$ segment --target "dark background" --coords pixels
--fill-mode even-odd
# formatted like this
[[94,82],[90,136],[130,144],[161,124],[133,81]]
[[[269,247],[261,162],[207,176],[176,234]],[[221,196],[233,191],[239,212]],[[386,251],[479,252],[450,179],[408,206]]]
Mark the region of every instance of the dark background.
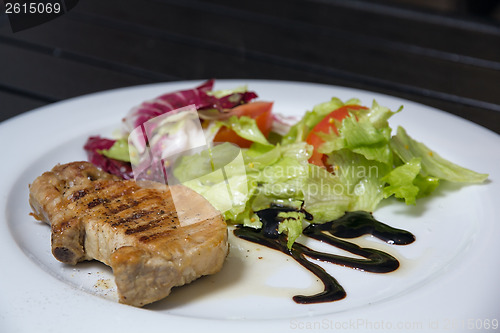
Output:
[[300,0],[255,0],[251,1],[223,0],[204,1],[198,0],[81,0],[72,10],[54,20],[26,30],[13,33],[3,9],[0,15],[0,121],[37,107],[80,95],[108,89],[157,82],[212,78],[271,79],[316,82],[359,88],[401,97],[435,107],[460,116],[500,133],[500,0]]

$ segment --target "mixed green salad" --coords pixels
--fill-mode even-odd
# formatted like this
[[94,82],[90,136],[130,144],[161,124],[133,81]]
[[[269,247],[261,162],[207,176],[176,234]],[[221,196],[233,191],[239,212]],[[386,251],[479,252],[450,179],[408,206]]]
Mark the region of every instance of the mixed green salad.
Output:
[[[133,178],[127,136],[134,128],[159,115],[175,113],[177,109],[189,105],[195,106],[208,141],[220,143],[201,153],[182,157],[171,168],[176,179],[201,194],[217,208],[222,206],[220,191],[227,191],[229,182],[233,201],[230,209],[220,209],[228,222],[260,229],[262,225],[256,212],[274,206],[283,206],[297,209],[280,213],[279,233],[287,233],[289,247],[301,234],[304,227],[311,223],[325,223],[340,217],[348,211],[364,211],[373,212],[382,200],[393,196],[409,205],[415,205],[419,197],[431,195],[441,181],[468,183],[482,183],[489,175],[475,172],[448,161],[424,144],[414,139],[400,126],[394,132],[387,121],[404,108],[392,111],[374,101],[371,106],[362,105],[358,99],[343,101],[335,97],[311,107],[301,118],[292,121],[272,112],[273,102],[259,101],[256,93],[243,88],[220,91],[213,90],[214,81],[210,80],[196,88],[166,94],[133,109],[124,120],[126,129],[120,138],[112,139],[91,136],[85,146],[90,161],[108,171],[126,179]],[[211,175],[218,165],[202,163],[208,153],[221,167],[231,162],[235,145],[240,148],[244,166],[243,172],[226,172],[228,179],[221,181]],[[166,148],[152,140],[146,143],[160,158]]]

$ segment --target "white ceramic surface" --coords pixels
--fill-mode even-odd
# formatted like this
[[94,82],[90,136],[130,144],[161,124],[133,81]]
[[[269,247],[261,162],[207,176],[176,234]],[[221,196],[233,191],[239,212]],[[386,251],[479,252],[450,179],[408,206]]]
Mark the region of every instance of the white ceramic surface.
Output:
[[0,177],[0,252],[2,268],[0,275],[0,332],[89,332],[188,331],[248,332],[375,331],[470,331],[479,328],[491,331],[500,318],[500,269],[498,263],[500,228],[500,136],[479,126],[442,111],[385,95],[340,87],[296,82],[219,80],[215,89],[229,88],[244,84],[258,93],[261,100],[275,101],[274,112],[299,116],[317,104],[336,96],[345,100],[355,96],[370,105],[374,98],[380,104],[395,109],[404,104],[404,110],[389,120],[394,130],[398,124],[404,126],[412,137],[422,141],[448,159],[474,170],[491,174],[486,184],[462,186],[443,183],[435,195],[421,200],[414,207],[390,200],[380,206],[374,215],[384,222],[410,231],[416,235],[416,242],[405,246],[390,246],[368,236],[355,240],[359,244],[380,248],[400,259],[401,267],[393,273],[383,274],[367,273],[328,264],[320,264],[335,276],[347,292],[347,298],[338,302],[308,305],[295,304],[290,298],[296,294],[312,294],[322,287],[309,272],[283,254],[231,237],[231,253],[222,271],[216,275],[203,278],[188,286],[176,289],[167,299],[141,309],[116,303],[116,291],[111,270],[98,262],[82,263],[72,267],[59,263],[50,253],[50,227],[35,221],[29,214],[28,184],[55,164],[86,159],[82,146],[90,135],[110,136],[131,107],[166,92],[195,87],[199,82],[183,82],[132,87],[94,94],[61,102],[29,112],[0,124],[0,137],[3,153]]

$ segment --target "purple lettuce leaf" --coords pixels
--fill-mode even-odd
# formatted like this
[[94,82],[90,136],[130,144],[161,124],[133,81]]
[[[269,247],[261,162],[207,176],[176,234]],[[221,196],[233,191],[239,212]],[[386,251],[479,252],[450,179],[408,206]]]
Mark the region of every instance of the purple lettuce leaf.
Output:
[[189,105],[195,105],[197,110],[202,110],[213,109],[224,112],[238,105],[247,103],[258,96],[253,92],[234,93],[220,98],[208,94],[213,88],[215,80],[212,79],[207,81],[195,88],[167,93],[151,100],[143,102],[142,104],[132,109],[123,120],[128,130],[130,131],[147,121],[155,117]]
[[133,179],[134,177],[133,171],[130,163],[109,158],[99,153],[99,150],[106,150],[111,148],[116,141],[111,139],[102,138],[99,136],[93,136],[89,138],[84,146],[84,150],[86,151],[88,160],[89,161],[98,167],[107,172],[118,176],[124,179]]
[[[226,96],[218,98],[209,94],[213,89],[215,80],[211,79],[192,89],[170,92],[148,101],[143,102],[142,104],[132,109],[123,120],[125,124],[126,128],[129,132],[140,126],[145,122],[160,115],[168,113],[190,105],[194,105],[198,111],[201,118],[213,120],[224,119],[230,117],[231,113],[231,109],[239,105],[247,103],[258,97],[256,93],[252,92],[236,92]],[[130,163],[110,158],[101,154],[99,151],[110,149],[116,141],[98,136],[94,136],[89,138],[84,147],[89,161],[105,171],[123,178],[124,179],[133,179],[134,175],[132,167]],[[160,170],[155,170],[155,175]]]

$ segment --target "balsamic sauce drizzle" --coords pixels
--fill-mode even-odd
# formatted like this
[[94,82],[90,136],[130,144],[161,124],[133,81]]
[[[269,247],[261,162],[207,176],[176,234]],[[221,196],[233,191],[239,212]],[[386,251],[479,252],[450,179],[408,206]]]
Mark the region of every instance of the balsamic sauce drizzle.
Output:
[[[294,208],[279,206],[274,206],[257,212],[262,224],[261,229],[238,226],[233,233],[238,237],[282,252],[290,256],[320,279],[324,286],[324,291],[314,295],[297,295],[292,298],[296,303],[307,304],[336,301],[344,298],[346,294],[344,289],[335,278],[326,272],[323,268],[307,259],[307,257],[314,259],[365,271],[377,273],[386,273],[396,270],[399,266],[398,260],[392,256],[382,251],[370,248],[365,248],[338,238],[355,238],[366,234],[370,234],[390,244],[403,245],[412,243],[415,239],[414,235],[407,231],[394,228],[375,219],[372,214],[364,211],[347,212],[340,218],[324,224],[311,224],[304,229],[303,235],[323,242],[360,256],[366,259],[355,258],[316,251],[296,241],[290,250],[287,246],[287,236],[278,232],[278,225],[280,221],[278,214],[284,211],[298,211]],[[300,210],[310,222],[314,218],[304,210]]]

